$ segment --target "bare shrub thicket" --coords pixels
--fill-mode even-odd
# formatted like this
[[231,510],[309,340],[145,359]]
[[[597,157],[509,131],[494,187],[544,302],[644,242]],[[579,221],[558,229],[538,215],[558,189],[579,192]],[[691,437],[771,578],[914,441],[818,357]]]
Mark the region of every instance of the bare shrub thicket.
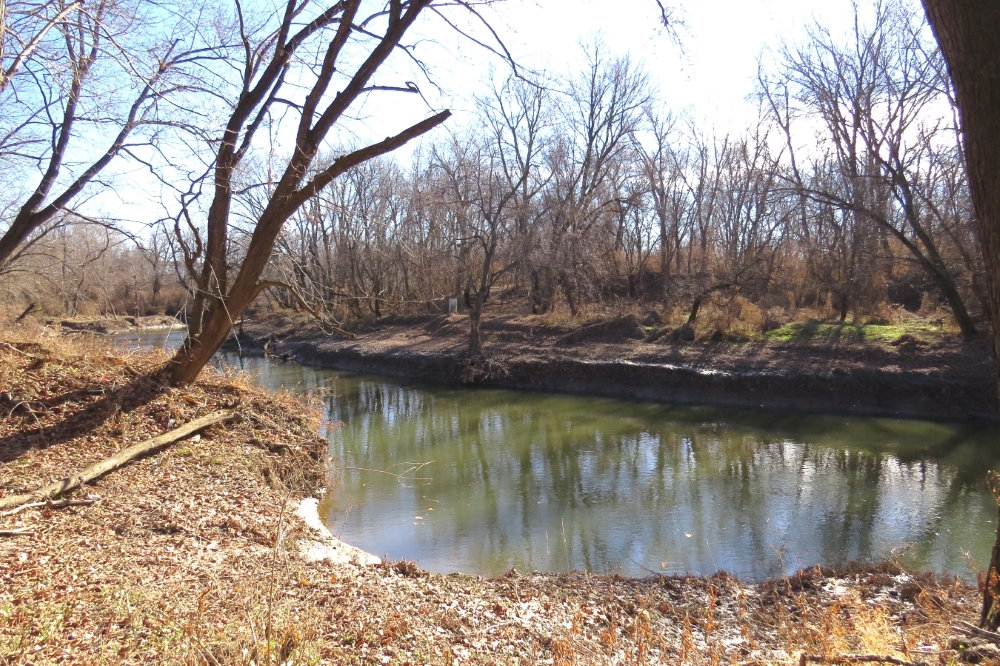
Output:
[[51,316],[123,316],[176,315],[182,312],[190,294],[177,281],[169,246],[162,231],[140,238],[122,232],[111,226],[66,216],[45,227],[20,249],[20,258],[0,271],[0,303],[8,304],[8,310],[20,310],[33,305],[32,310]]

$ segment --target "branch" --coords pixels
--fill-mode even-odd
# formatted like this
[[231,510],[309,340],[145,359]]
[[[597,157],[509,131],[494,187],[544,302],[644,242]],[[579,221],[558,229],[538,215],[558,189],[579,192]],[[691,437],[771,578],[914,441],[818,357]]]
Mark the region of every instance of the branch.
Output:
[[339,157],[326,169],[318,174],[303,187],[290,196],[286,204],[290,210],[294,211],[306,201],[320,191],[337,177],[352,168],[368,160],[391,152],[429,131],[445,121],[452,114],[448,109],[414,125],[393,137],[389,137],[380,142]]
[[296,299],[320,324],[328,333],[335,333],[351,339],[356,339],[356,335],[331,324],[319,313],[305,301],[305,300],[292,285],[278,281],[265,281],[258,284],[248,302],[252,302],[262,292],[268,288],[282,288],[288,290]]
[[15,58],[10,67],[4,72],[0,73],[0,92],[2,92],[17,71],[21,66],[31,55],[51,28],[62,21],[68,14],[84,5],[82,0],[78,0],[68,5],[46,23],[38,33],[21,51]]
[[964,621],[959,621],[960,626],[951,626],[952,629],[966,636],[980,638],[986,640],[995,644],[1000,645],[1000,633],[998,633],[986,630]]
[[855,654],[847,654],[836,656],[822,656],[808,655],[801,653],[799,660],[799,666],[805,666],[806,662],[825,664],[881,663],[893,664],[897,666],[922,666],[924,662],[913,662],[907,661],[891,656],[873,655]]
[[886,663],[893,664],[897,666],[922,666],[925,662],[913,662],[907,661],[890,656],[854,654],[847,654],[836,656],[824,656],[806,655],[804,652],[799,659],[799,666],[804,666],[808,662],[824,664],[842,664],[865,663]]
[[88,499],[78,500],[64,499],[62,500],[33,502],[22,505],[12,510],[0,512],[0,517],[5,517],[10,516],[31,508],[45,507],[46,509],[63,508],[73,506],[89,506],[100,500],[96,499]]

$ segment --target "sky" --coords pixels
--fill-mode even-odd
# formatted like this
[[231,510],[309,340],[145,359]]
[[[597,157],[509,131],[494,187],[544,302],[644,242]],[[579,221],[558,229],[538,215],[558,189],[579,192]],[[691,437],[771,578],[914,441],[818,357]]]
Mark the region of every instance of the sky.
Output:
[[[753,91],[760,57],[775,53],[783,41],[801,41],[806,27],[817,20],[837,32],[848,27],[853,16],[849,0],[669,0],[682,22],[675,41],[663,29],[656,0],[505,0],[481,11],[520,67],[566,75],[579,71],[583,63],[581,43],[598,37],[612,55],[628,54],[645,67],[658,91],[658,97],[674,113],[685,111],[704,131],[740,131],[756,120],[756,105],[748,98]],[[450,108],[456,116],[448,124],[458,128],[472,117],[475,93],[484,91],[489,72],[501,78],[508,70],[505,62],[456,32],[441,21],[432,18],[413,28],[408,40],[417,44],[416,54],[429,65],[433,84],[406,67],[379,71],[377,83],[399,85],[412,78],[420,87],[426,102],[411,94],[379,93],[369,98],[341,140],[357,142],[382,139],[429,115],[431,109]],[[92,203],[98,208],[113,207],[113,216],[141,220],[155,208],[136,199],[155,189],[140,169],[126,170],[115,201],[100,197]],[[480,27],[475,34],[486,42],[490,36]],[[404,150],[397,156],[405,160],[410,150]]]
[[[743,127],[755,118],[755,105],[745,100],[753,91],[759,56],[774,53],[785,39],[793,42],[802,39],[805,27],[817,20],[837,31],[848,27],[852,18],[850,0],[671,0],[684,25],[678,29],[679,45],[662,29],[656,0],[507,0],[484,12],[518,64],[530,69],[544,68],[553,73],[568,73],[580,68],[581,43],[598,35],[612,54],[629,53],[633,59],[642,62],[659,89],[659,96],[673,111],[687,110],[695,118],[719,125]],[[471,108],[468,91],[478,89],[485,70],[491,65],[499,71],[504,64],[478,47],[443,30],[438,37],[456,58],[448,62],[446,75],[439,83],[447,90],[440,103],[460,112]]]

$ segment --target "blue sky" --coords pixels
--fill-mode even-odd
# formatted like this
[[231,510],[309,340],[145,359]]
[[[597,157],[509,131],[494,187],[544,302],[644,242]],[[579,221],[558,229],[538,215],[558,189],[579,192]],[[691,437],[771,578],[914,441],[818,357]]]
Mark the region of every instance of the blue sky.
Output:
[[[582,64],[581,43],[598,36],[613,54],[628,53],[648,71],[663,103],[675,112],[685,111],[704,131],[740,131],[756,119],[755,105],[746,99],[753,90],[759,57],[775,52],[783,40],[801,40],[805,27],[816,19],[838,31],[848,28],[852,17],[850,0],[727,0],[674,2],[683,21],[679,47],[661,28],[656,0],[506,0],[482,11],[518,63],[529,69],[544,69],[555,75],[575,73]],[[340,137],[345,141],[379,140],[428,115],[428,106],[454,111],[453,128],[463,124],[471,115],[474,94],[484,89],[484,78],[491,69],[502,76],[506,67],[504,61],[455,33],[441,21],[432,18],[415,27],[409,38],[418,43],[417,53],[429,66],[436,88],[403,63],[398,70],[387,69],[379,74],[380,83],[399,85],[413,79],[420,86],[427,104],[414,95],[383,93],[372,95]],[[118,197],[99,196],[88,207],[93,213],[143,220],[158,206],[150,206],[146,195],[154,189],[140,168],[119,178]],[[488,34],[480,29],[476,34],[486,40]]]

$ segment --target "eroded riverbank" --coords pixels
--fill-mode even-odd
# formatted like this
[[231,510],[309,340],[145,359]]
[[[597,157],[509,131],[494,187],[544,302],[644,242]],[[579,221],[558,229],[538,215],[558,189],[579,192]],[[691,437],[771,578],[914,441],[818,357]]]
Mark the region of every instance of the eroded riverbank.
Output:
[[459,385],[581,394],[675,404],[964,421],[997,419],[994,379],[986,340],[941,339],[932,345],[859,343],[846,340],[804,342],[686,342],[665,336],[653,342],[642,341],[639,329],[629,333],[627,326],[590,337],[575,329],[548,325],[538,317],[483,318],[484,354],[473,358],[466,353],[468,319],[459,315],[421,316],[386,320],[351,339],[329,335],[306,318],[275,315],[242,323],[228,345],[293,359],[309,365]]

